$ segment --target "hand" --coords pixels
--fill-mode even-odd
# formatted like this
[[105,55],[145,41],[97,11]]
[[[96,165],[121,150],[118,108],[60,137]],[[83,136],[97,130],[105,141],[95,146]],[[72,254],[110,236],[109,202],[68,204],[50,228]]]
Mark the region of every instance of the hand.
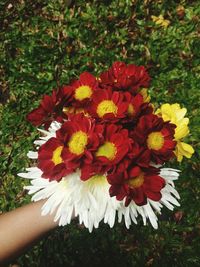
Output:
[[41,208],[46,200],[42,200],[40,201],[34,202],[22,207],[16,209],[10,212],[0,215],[0,266],[4,263],[9,260],[10,261],[14,257],[18,256],[26,249],[32,244],[40,238],[46,233],[55,228],[59,224],[56,222],[54,222],[55,213],[51,215],[41,216]]

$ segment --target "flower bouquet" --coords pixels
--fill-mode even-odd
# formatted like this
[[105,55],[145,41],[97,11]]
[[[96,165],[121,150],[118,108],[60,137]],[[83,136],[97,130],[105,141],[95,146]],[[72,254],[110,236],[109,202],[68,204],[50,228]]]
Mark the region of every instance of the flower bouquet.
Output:
[[179,195],[174,186],[174,181],[178,179],[179,171],[175,169],[163,167],[165,163],[175,158],[180,162],[184,156],[190,158],[194,151],[192,147],[181,140],[189,133],[188,125],[189,119],[184,117],[187,111],[178,104],[164,104],[156,111],[152,105],[147,90],[150,78],[144,66],[128,65],[122,62],[115,62],[111,68],[96,77],[87,72],[82,73],[78,79],[53,91],[51,96],[44,95],[39,106],[27,115],[27,119],[35,126],[43,126],[43,129],[38,129],[41,133],[41,137],[35,141],[36,151],[29,151],[28,157],[34,160],[34,166],[26,169],[25,173],[17,174],[21,177],[31,179],[31,185],[25,186],[34,201],[47,199],[42,208],[42,215],[55,212],[55,221],[59,220],[59,225],[70,224],[73,213],[79,218],[79,222],[84,224],[90,231],[98,227],[100,222],[103,221],[113,227],[117,216],[119,223],[124,219],[127,229],[133,221],[136,225],[138,214],[142,217],[144,224],[149,220],[154,228],[158,228],[157,215],[161,213],[161,209],[164,205],[171,210],[178,205]]

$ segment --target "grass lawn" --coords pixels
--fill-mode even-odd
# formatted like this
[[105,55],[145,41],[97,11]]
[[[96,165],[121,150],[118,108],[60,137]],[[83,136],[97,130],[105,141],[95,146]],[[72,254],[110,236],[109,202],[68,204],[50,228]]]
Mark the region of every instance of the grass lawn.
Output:
[[[190,160],[183,159],[182,164],[172,163],[171,166],[182,170],[180,178],[176,183],[176,187],[181,197],[181,206],[172,212],[164,208],[159,219],[159,229],[155,230],[149,225],[144,227],[141,221],[127,230],[123,224],[118,224],[112,229],[103,224],[91,234],[75,221],[71,225],[59,229],[53,232],[16,261],[20,266],[41,267],[65,266],[70,267],[75,266],[116,266],[120,267],[131,266],[154,266],[159,267],[200,266],[200,165],[199,161],[200,153],[200,109],[200,6],[198,0],[182,0],[178,1],[166,0],[100,0],[87,1],[75,0],[67,7],[67,0],[17,0],[13,1],[1,0],[0,5],[0,103],[0,166],[1,170],[0,189],[0,209],[3,213],[29,202],[30,198],[22,188],[28,182],[16,176],[32,163],[26,156],[28,151],[34,149],[33,142],[38,135],[37,130],[28,123],[25,118],[26,114],[37,106],[43,94],[48,93],[61,84],[66,84],[84,71],[88,71],[96,75],[110,66],[114,61],[118,60],[146,66],[152,78],[149,92],[152,100],[156,107],[165,102],[174,103],[178,102],[188,110],[187,114],[190,119],[190,134],[186,141],[194,146],[195,153]],[[156,23],[156,19],[160,14],[164,19]]]

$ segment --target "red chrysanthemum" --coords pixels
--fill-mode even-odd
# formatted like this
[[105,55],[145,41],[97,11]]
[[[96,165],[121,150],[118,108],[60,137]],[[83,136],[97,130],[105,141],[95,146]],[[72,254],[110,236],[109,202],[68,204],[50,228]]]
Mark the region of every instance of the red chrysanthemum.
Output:
[[127,116],[122,120],[126,122],[131,121],[135,121],[141,116],[152,113],[153,112],[153,108],[148,104],[150,103],[145,103],[142,95],[141,94],[137,94],[134,96],[129,93],[130,92],[125,92],[124,94],[125,100],[128,104],[127,112]]
[[69,173],[69,170],[67,170],[66,166],[62,157],[62,153],[64,146],[63,142],[58,139],[53,137],[54,138],[49,139],[46,143],[41,146],[38,152],[38,166],[43,172],[43,173],[42,177],[47,178],[51,180],[58,180],[58,181],[64,176]]
[[157,164],[162,164],[167,161],[174,156],[174,150],[176,145],[176,141],[174,141],[174,135],[176,126],[168,122],[164,122],[163,119],[153,114],[149,114],[141,117],[136,128],[133,131],[132,137],[140,146],[144,148],[144,150],[141,156],[140,164],[144,166],[148,166],[149,160]]
[[131,149],[132,141],[129,137],[128,135],[128,131],[120,126],[115,125],[113,124],[109,124],[111,125],[106,125],[103,134],[103,141],[97,149],[94,154],[94,161],[92,165],[83,165],[82,170],[81,179],[86,180],[90,177],[96,172],[97,173],[101,173],[103,174],[108,171],[112,171],[116,166],[118,164],[124,159],[127,154]]
[[120,162],[131,148],[131,140],[128,135],[128,130],[121,128],[121,126],[118,126],[114,124],[109,124],[111,125],[106,125],[104,133],[104,140],[103,142],[95,153],[95,157],[97,161],[101,162],[103,165],[107,165],[112,166]]
[[127,111],[128,103],[124,101],[124,97],[123,93],[115,91],[113,92],[109,89],[107,90],[103,89],[99,89],[94,93],[91,104],[88,108],[88,111],[90,115],[100,120],[103,120],[116,121],[125,116]]
[[40,103],[39,107],[30,112],[27,116],[27,120],[31,122],[34,126],[37,126],[44,125],[45,129],[48,129],[52,121],[55,120],[59,122],[63,122],[63,118],[66,118],[66,116],[63,112],[63,107],[69,104],[71,99],[72,91],[71,87],[67,86],[63,86],[56,91],[55,89],[52,94],[53,95],[44,95],[42,100]]
[[149,86],[150,78],[144,66],[137,66],[132,64],[126,65],[125,63],[121,62],[115,62],[109,70],[104,72],[100,75],[100,85],[104,88],[113,88],[117,90],[131,90],[132,92],[136,92],[138,88],[144,87],[148,87]]
[[102,138],[103,138],[102,134],[104,126],[102,125],[97,125],[93,119],[85,117],[83,113],[79,113],[81,114],[72,115],[68,118],[71,120],[65,122],[60,129],[56,133],[58,139],[61,140],[65,144],[63,149],[62,156],[65,163],[68,169],[74,170],[86,164],[91,164],[93,160],[93,156],[92,152],[96,150],[100,143]]
[[158,201],[162,198],[161,191],[165,184],[165,180],[158,175],[158,171],[154,168],[146,169],[142,169],[137,166],[127,168],[129,169],[124,172],[112,174],[108,175],[108,181],[111,185],[109,191],[111,196],[116,196],[117,200],[123,200],[125,197],[125,204],[127,207],[132,200],[139,206],[147,204],[147,198],[148,198],[154,201]]
[[75,105],[85,104],[86,101],[91,100],[93,94],[96,89],[97,91],[98,85],[98,83],[95,77],[91,74],[87,72],[85,72],[80,75],[79,80],[74,81],[71,86],[72,86],[73,90],[73,97],[75,101]]

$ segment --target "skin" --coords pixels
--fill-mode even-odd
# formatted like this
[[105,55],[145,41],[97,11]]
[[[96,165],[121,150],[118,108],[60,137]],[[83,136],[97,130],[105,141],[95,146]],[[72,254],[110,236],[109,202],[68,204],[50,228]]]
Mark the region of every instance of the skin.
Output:
[[50,231],[57,227],[58,223],[53,221],[55,213],[51,215],[41,216],[41,208],[45,201],[46,200],[37,201],[16,209],[12,211],[0,215],[0,266],[6,266],[1,264],[9,263],[13,258],[18,256],[26,250],[30,246],[34,244],[38,240]]

